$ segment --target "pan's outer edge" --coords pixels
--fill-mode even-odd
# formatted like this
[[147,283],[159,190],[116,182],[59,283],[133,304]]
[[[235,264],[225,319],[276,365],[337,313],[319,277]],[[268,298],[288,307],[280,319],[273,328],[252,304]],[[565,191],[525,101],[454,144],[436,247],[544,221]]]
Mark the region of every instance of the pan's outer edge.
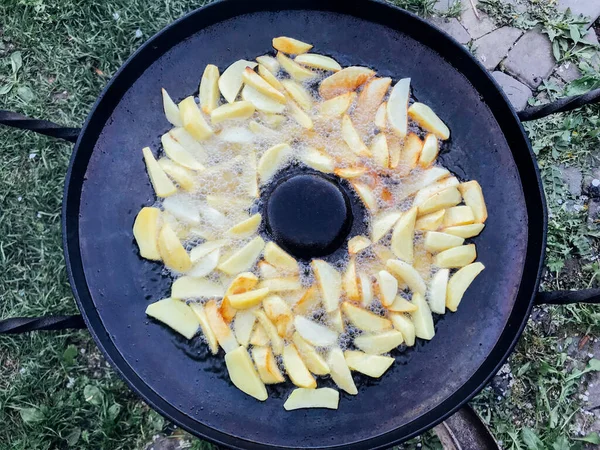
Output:
[[[456,58],[470,65],[480,84],[486,83],[496,90],[495,108],[505,110],[495,114],[505,125],[519,131],[511,140],[520,140],[530,153],[524,162],[531,162],[531,168],[519,167],[519,173],[533,170],[535,177],[522,179],[523,185],[537,183],[537,189],[530,188],[526,197],[529,220],[529,241],[524,273],[518,296],[528,302],[521,317],[507,326],[492,353],[502,344],[510,343],[504,346],[499,357],[489,357],[471,379],[442,403],[417,420],[418,426],[407,432],[401,428],[370,439],[341,446],[323,448],[366,449],[384,449],[418,435],[443,421],[471,399],[485,386],[505,362],[515,346],[526,324],[533,305],[533,299],[538,290],[545,256],[547,225],[547,212],[540,174],[531,146],[520,121],[502,90],[480,63],[461,45],[445,33],[413,14],[377,0],[354,0],[343,2],[336,0],[293,0],[286,3],[286,9],[312,9],[344,13],[361,17],[360,10],[367,8],[386,8],[390,16],[405,15],[418,22],[426,31],[456,52]],[[170,405],[153,391],[141,380],[114,346],[90,300],[87,310],[81,296],[89,297],[79,249],[78,222],[81,189],[88,161],[78,157],[79,149],[94,145],[98,135],[89,131],[91,120],[99,111],[104,98],[120,75],[127,70],[132,70],[131,63],[160,39],[177,27],[201,16],[230,16],[267,10],[281,10],[281,3],[276,0],[257,0],[250,5],[244,0],[221,0],[187,14],[161,30],[134,52],[114,75],[98,97],[85,121],[73,151],[65,181],[62,214],[62,230],[64,253],[68,277],[78,306],[89,330],[100,349],[112,366],[134,391],[156,410],[186,430],[212,442],[231,448],[283,448],[279,446],[266,446],[253,442],[236,438],[193,421]],[[532,236],[533,224],[537,227]],[[166,51],[172,46],[167,46],[162,50]],[[225,10],[237,12],[232,14]]]

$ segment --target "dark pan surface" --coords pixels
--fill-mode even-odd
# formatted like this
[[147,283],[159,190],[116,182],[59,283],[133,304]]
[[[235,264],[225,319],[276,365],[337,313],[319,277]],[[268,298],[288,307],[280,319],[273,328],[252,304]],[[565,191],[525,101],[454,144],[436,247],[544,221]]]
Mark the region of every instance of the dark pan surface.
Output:
[[[288,2],[295,5],[305,5],[306,10],[244,14],[220,22],[240,10],[272,3],[258,1],[251,6],[238,1],[214,5],[187,18],[144,47],[113,81],[90,116],[76,150],[66,187],[65,224],[66,254],[73,286],[83,313],[99,345],[132,387],[156,408],[191,431],[232,447],[254,447],[253,443],[296,448],[333,446],[373,448],[403,439],[429,427],[476,392],[507,355],[525,323],[536,287],[544,230],[544,217],[538,176],[520,125],[497,87],[459,46],[413,16],[374,2]],[[140,259],[130,230],[139,208],[154,202],[141,155],[141,147],[148,145],[157,153],[160,135],[170,128],[162,113],[160,88],[164,86],[177,101],[196,91],[205,64],[214,63],[222,70],[239,58],[252,59],[271,50],[271,38],[285,34],[315,44],[314,51],[333,55],[342,65],[365,65],[395,79],[410,76],[415,96],[432,107],[453,131],[449,151],[443,155],[443,163],[462,179],[477,179],[483,187],[490,214],[486,229],[476,241],[479,258],[487,268],[468,291],[458,312],[438,321],[434,341],[397,356],[397,363],[378,381],[355,377],[360,393],[356,398],[342,393],[338,412],[318,410],[285,412],[282,406],[291,385],[273,390],[268,402],[260,403],[230,386],[221,355],[211,358],[198,340],[190,346],[166,328],[145,318],[144,311],[149,303],[169,295],[170,280],[161,274],[160,266]],[[349,14],[309,10],[326,7],[347,10]]]

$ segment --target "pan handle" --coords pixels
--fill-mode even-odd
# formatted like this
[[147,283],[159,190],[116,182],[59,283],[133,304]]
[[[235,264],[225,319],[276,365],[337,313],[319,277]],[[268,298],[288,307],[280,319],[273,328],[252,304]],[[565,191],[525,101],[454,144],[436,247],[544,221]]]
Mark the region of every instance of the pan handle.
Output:
[[434,430],[441,442],[444,450],[502,450],[485,424],[473,409],[469,405],[465,405],[450,417],[440,424],[435,427]]
[[581,95],[562,98],[547,104],[529,107],[516,113],[521,121],[529,121],[539,119],[555,113],[564,112],[572,110],[588,104],[596,103],[600,101],[600,88],[598,88]]
[[58,138],[75,143],[82,129],[76,128],[64,127],[49,121],[33,119],[27,117],[20,114],[4,110],[0,110],[0,124],[1,124],[11,127],[29,130],[45,135],[56,138]]
[[600,289],[584,289],[586,290],[572,291],[559,291],[539,292],[535,298],[535,304],[548,304],[561,305],[577,303],[592,303],[596,304],[600,303]]
[[0,320],[0,334],[17,334],[40,330],[54,330],[77,329],[85,329],[86,325],[81,315],[73,315],[69,316],[47,316],[35,318],[28,318],[22,317]]

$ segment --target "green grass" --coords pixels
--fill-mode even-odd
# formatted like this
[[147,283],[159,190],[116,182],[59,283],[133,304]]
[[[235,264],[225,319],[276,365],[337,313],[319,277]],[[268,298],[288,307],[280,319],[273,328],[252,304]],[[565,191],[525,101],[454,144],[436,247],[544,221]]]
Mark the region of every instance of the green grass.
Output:
[[[159,1],[7,0],[0,2],[0,107],[74,126],[80,125],[103,86],[128,55],[157,30],[203,2],[163,0]],[[137,399],[104,362],[87,332],[63,332],[0,337],[0,449],[141,449],[156,434],[171,430],[164,420]],[[62,186],[72,146],[33,134],[0,128],[0,317],[77,312],[68,286],[61,249],[60,216]],[[600,310],[594,306],[539,307],[509,363],[514,382],[504,394],[489,387],[473,401],[505,448],[535,450],[575,448],[576,421],[579,404],[577,384],[586,378],[575,371],[585,368],[585,357],[568,356],[565,338],[585,336],[600,336]],[[540,162],[552,217],[549,226],[548,271],[543,282],[547,289],[581,288],[598,284],[599,226],[587,226],[585,210],[570,213],[564,205],[572,199],[555,170],[560,162],[586,171],[598,161],[600,107],[596,106],[526,125]],[[397,0],[399,4],[423,15],[431,15],[434,2],[427,0]],[[431,433],[403,447],[437,449],[441,448]],[[566,273],[562,267],[567,258],[577,259],[577,270]],[[600,76],[592,70],[585,76],[594,83],[600,83]],[[211,447],[193,439],[193,449]],[[563,94],[555,89],[549,95]]]

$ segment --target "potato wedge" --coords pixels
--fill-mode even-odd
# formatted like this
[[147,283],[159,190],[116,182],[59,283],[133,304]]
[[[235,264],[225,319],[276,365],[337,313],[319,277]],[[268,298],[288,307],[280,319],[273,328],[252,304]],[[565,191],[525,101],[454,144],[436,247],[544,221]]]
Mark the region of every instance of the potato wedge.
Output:
[[294,384],[299,387],[315,389],[317,385],[313,376],[309,371],[303,361],[294,344],[289,344],[284,347],[283,354],[283,362],[286,372]]
[[348,298],[355,301],[359,300],[361,295],[359,290],[357,273],[356,272],[356,266],[355,259],[353,256],[348,263],[346,269],[342,278],[342,284],[343,290]]
[[279,292],[298,291],[302,290],[302,285],[299,278],[296,276],[291,276],[289,277],[273,278],[262,280],[258,286],[262,288],[264,287],[269,288],[271,293]]
[[264,287],[253,290],[247,291],[243,293],[230,295],[227,297],[233,308],[238,309],[247,309],[257,305],[261,303],[262,301],[270,292],[269,288]]
[[206,151],[198,141],[189,133],[182,127],[172,129],[168,132],[171,137],[176,141],[187,151],[192,154],[195,159],[201,163],[206,162],[208,156]]
[[338,334],[330,329],[324,326],[302,316],[296,316],[294,319],[294,323],[296,330],[302,338],[312,345],[319,347],[327,347],[337,342]]
[[359,156],[370,157],[372,156],[371,152],[365,144],[357,131],[354,126],[350,117],[345,113],[342,118],[342,126],[341,131],[342,137],[348,146],[355,154]]
[[410,313],[412,322],[414,323],[416,337],[423,339],[430,340],[434,337],[435,333],[433,319],[430,308],[422,294],[414,292],[412,302],[417,306],[417,310]]
[[311,53],[303,53],[305,54],[300,54],[294,58],[295,62],[308,67],[321,70],[336,72],[340,71],[342,68],[340,64],[332,58],[327,56]]
[[408,130],[408,104],[410,97],[410,78],[405,78],[398,81],[393,87],[387,102],[387,118],[389,126],[394,133],[399,137],[402,138],[406,137]]
[[293,273],[299,273],[299,267],[297,261],[290,255],[278,246],[278,245],[271,241],[266,244],[264,251],[264,259],[273,266],[286,272]]
[[230,241],[227,239],[219,239],[221,240],[208,241],[198,245],[190,251],[190,259],[193,264],[197,262],[204,257],[215,250],[219,249],[229,244]]
[[408,286],[412,291],[424,295],[426,291],[426,286],[424,280],[414,267],[404,261],[398,260],[387,260],[386,266],[389,272],[401,278]]
[[268,396],[265,386],[260,377],[245,347],[240,346],[236,349],[226,354],[225,357],[226,366],[231,380],[234,385],[243,392],[261,401],[267,400]]
[[398,211],[387,211],[377,215],[377,216],[373,218],[372,223],[371,239],[372,243],[377,243],[381,239],[387,235],[390,230],[391,230],[402,215],[402,213]]
[[214,270],[215,270],[219,262],[220,256],[220,251],[221,250],[217,249],[195,262],[192,267],[187,273],[188,276],[197,278],[204,277],[208,275]]
[[374,77],[367,82],[359,94],[357,103],[354,114],[360,124],[370,123],[373,119],[377,110],[380,106],[392,82],[391,78],[380,78]]
[[434,259],[434,264],[440,268],[460,268],[473,262],[476,258],[476,249],[474,244],[467,245],[462,245],[448,249],[437,254]]
[[345,301],[342,305],[342,310],[346,318],[356,327],[361,330],[370,332],[383,331],[392,328],[392,323],[387,319]]
[[360,351],[347,350],[343,353],[347,364],[350,369],[356,371],[373,378],[380,378],[389,368],[395,361],[392,357],[376,355],[370,355]]
[[387,127],[387,102],[383,102],[376,111],[374,121],[375,126],[380,130],[385,130]]
[[425,168],[430,166],[435,160],[439,152],[439,144],[437,138],[434,134],[431,133],[426,136],[424,141],[422,150],[419,159],[419,165]]
[[414,259],[414,235],[417,213],[417,209],[414,207],[404,213],[397,222],[392,233],[391,248],[396,257],[411,264]]
[[304,388],[294,389],[284,404],[284,408],[286,411],[309,408],[317,408],[338,409],[339,399],[339,392],[333,389],[329,388],[308,389]]
[[160,166],[154,157],[149,147],[144,147],[142,151],[143,153],[144,159],[150,180],[156,195],[159,197],[167,197],[176,193],[177,189],[173,183],[168,177],[164,171]]
[[389,306],[393,304],[395,299],[398,292],[398,283],[397,279],[388,272],[384,270],[380,270],[376,275],[376,279],[378,287],[380,302],[385,306]]
[[264,55],[256,58],[256,61],[261,65],[267,69],[274,75],[276,75],[280,68],[280,65],[278,61],[273,57],[269,55]]
[[179,300],[190,299],[215,298],[222,298],[225,293],[223,286],[219,283],[203,278],[195,278],[186,276],[182,276],[174,281],[171,288],[171,297]]
[[214,300],[211,300],[206,303],[204,308],[208,322],[220,345],[226,353],[230,353],[240,347],[232,331],[224,320],[220,313],[217,305]]
[[233,308],[227,296],[224,296],[219,307],[219,311],[225,322],[229,324],[232,322],[238,311],[237,309]]
[[348,252],[352,255],[360,253],[363,250],[369,247],[372,243],[367,237],[359,235],[352,238],[348,241]]
[[455,312],[457,309],[463,297],[465,292],[479,273],[485,269],[484,264],[477,262],[465,266],[457,271],[450,279],[447,286],[446,303],[446,307],[451,311]]
[[184,302],[171,298],[167,298],[151,304],[147,306],[145,313],[149,316],[163,323],[190,340],[196,333],[199,327],[199,323],[192,309]]
[[315,259],[311,263],[312,268],[320,289],[322,300],[326,311],[329,312],[333,311],[338,308],[340,296],[341,296],[341,274],[332,266],[323,260]]
[[253,103],[249,101],[242,100],[222,105],[215,109],[211,113],[211,120],[213,124],[220,123],[227,120],[238,119],[246,119],[252,116],[255,111],[255,107]]
[[[272,71],[267,67],[259,63],[258,70],[258,74],[268,83],[274,88],[278,91],[283,93],[284,88],[280,80],[275,76],[278,71]],[[274,59],[277,66],[279,69],[279,62],[275,59]]]
[[286,99],[284,94],[276,89],[263,78],[252,69],[246,67],[242,74],[242,79],[245,84],[251,86],[259,92],[268,97],[280,103],[284,104],[286,103]]
[[334,172],[335,167],[335,163],[333,159],[324,153],[312,147],[307,147],[301,156],[300,160],[309,167],[324,173],[330,173]]
[[240,239],[250,237],[256,233],[260,225],[263,216],[259,213],[257,213],[230,228],[230,229],[226,231],[225,235],[232,238]]
[[167,267],[178,272],[185,272],[189,270],[192,264],[190,258],[175,232],[168,224],[164,224],[160,230],[157,243],[158,250],[162,260]]
[[389,157],[389,169],[397,169],[400,163],[401,154],[403,149],[402,142],[396,135],[386,134],[387,138]]
[[260,310],[256,310],[254,313],[269,339],[274,353],[277,356],[281,355],[283,351],[284,343],[283,339],[279,336],[278,331],[276,327],[269,319],[266,315],[264,311]]
[[226,100],[230,103],[235,101],[243,84],[243,73],[246,68],[254,69],[258,64],[255,62],[247,61],[242,59],[235,62],[228,67],[222,74],[218,80],[218,85],[221,93]]
[[271,179],[273,175],[289,161],[292,156],[293,152],[291,148],[288,144],[282,143],[284,144],[279,144],[268,149],[261,157],[258,163],[258,173],[262,183],[264,183]]
[[161,213],[160,209],[152,207],[143,207],[139,212],[136,217],[133,228],[133,233],[141,255],[144,258],[152,260],[160,261],[161,258],[158,247],[158,236],[160,227],[159,222]]
[[398,313],[394,313],[389,315],[395,329],[399,331],[403,336],[405,345],[409,347],[415,345],[415,328],[413,323],[411,319],[404,314]]
[[261,259],[257,264],[262,279],[277,278],[281,276],[281,272],[276,268],[267,262]]
[[221,141],[228,143],[235,144],[250,144],[254,142],[256,135],[246,127],[237,126],[235,127],[228,127],[219,132],[218,137]]
[[383,169],[387,169],[389,165],[390,158],[389,151],[385,134],[382,133],[375,136],[371,142],[370,151],[376,164]]
[[217,108],[220,96],[219,86],[218,83],[220,74],[217,66],[210,64],[208,64],[205,69],[200,82],[199,91],[200,106],[202,111],[206,114],[211,114],[212,111]]
[[293,332],[292,340],[305,364],[309,371],[316,375],[327,375],[330,371],[329,367],[325,361],[312,345],[302,338],[298,332]]
[[358,391],[354,382],[352,375],[344,357],[344,354],[340,348],[334,348],[330,350],[327,360],[327,362],[330,368],[330,376],[339,388],[352,395],[356,395]]
[[438,314],[445,314],[445,307],[447,288],[449,277],[449,269],[440,269],[433,277],[429,286],[428,301],[431,311]]
[[269,344],[270,340],[264,329],[261,324],[256,324],[253,332],[250,339],[250,344],[254,346],[265,346]]
[[434,134],[439,138],[446,141],[450,136],[450,131],[443,121],[436,115],[430,107],[422,103],[414,102],[408,109],[408,116],[426,130]]
[[448,188],[452,187],[456,187],[460,184],[458,180],[455,176],[450,176],[428,186],[418,191],[415,196],[413,202],[413,206],[418,206],[428,199],[433,195]]
[[474,217],[476,223],[484,223],[486,220],[488,215],[486,206],[481,187],[479,183],[475,180],[474,180],[460,184],[458,188],[463,197],[465,204],[471,208],[473,213]]
[[174,162],[168,158],[164,157],[158,160],[158,164],[167,175],[179,185],[179,187],[185,191],[193,191],[196,187],[194,176],[194,172]]
[[434,231],[439,229],[442,225],[443,221],[446,211],[442,209],[430,214],[424,215],[418,218],[415,224],[415,230],[422,231]]
[[376,355],[389,352],[403,343],[404,341],[402,334],[398,331],[394,330],[373,334],[364,334],[359,336],[354,339],[354,345],[365,353]]
[[447,208],[442,225],[444,228],[448,228],[453,227],[474,224],[475,218],[472,208],[468,206],[464,205],[458,206]]
[[361,302],[362,306],[366,307],[370,306],[373,300],[373,292],[371,280],[369,276],[364,273],[360,273],[358,276],[359,283],[361,296]]
[[318,287],[316,285],[312,285],[311,287],[307,289],[293,307],[294,313],[300,315],[307,315],[319,307],[321,303],[321,299]]
[[180,112],[178,107],[171,98],[165,89],[161,88],[162,97],[163,103],[163,109],[166,119],[173,125],[177,127],[182,127],[183,123],[181,119]]
[[299,55],[307,52],[314,46],[312,45],[293,38],[282,36],[281,37],[273,38],[272,43],[273,47],[277,50],[284,53],[290,54],[294,54]]
[[416,311],[417,307],[416,305],[402,297],[403,296],[398,295],[392,304],[388,306],[388,311],[399,312],[406,312],[408,313]]
[[233,328],[236,339],[241,346],[248,347],[256,319],[256,318],[252,310],[241,310],[236,312],[235,319],[233,324]]
[[280,64],[282,69],[289,74],[291,78],[297,81],[301,82],[309,80],[316,77],[316,73],[300,65],[279,51],[276,56],[277,60]]
[[311,94],[305,87],[298,83],[292,80],[284,80],[281,82],[284,87],[286,91],[297,104],[305,111],[311,111],[314,102]]
[[264,384],[275,384],[285,382],[285,378],[279,369],[279,368],[270,347],[253,347],[252,354],[259,376]]
[[429,231],[425,234],[424,247],[428,252],[432,253],[436,253],[455,247],[462,245],[464,242],[464,238],[441,232]]
[[189,306],[195,314],[200,326],[202,333],[208,344],[210,350],[213,355],[217,355],[219,347],[218,341],[214,333],[210,327],[203,305],[199,303],[190,303]]
[[265,243],[263,239],[259,236],[256,237],[243,247],[232,255],[225,261],[218,266],[218,269],[230,275],[235,275],[247,270],[253,266],[263,250]]
[[423,142],[419,136],[411,132],[405,137],[404,144],[400,156],[397,169],[402,176],[406,176],[414,169],[418,166],[418,162],[423,148]]
[[357,178],[363,175],[367,172],[367,168],[363,166],[359,166],[355,167],[338,168],[333,171],[338,176],[342,178],[349,179]]
[[181,101],[179,105],[180,112],[184,129],[197,141],[201,141],[209,138],[214,134],[213,130],[203,117],[202,113],[196,104],[194,98],[190,96]]
[[340,334],[345,332],[345,323],[339,308],[334,311],[327,313],[327,324],[331,329]]
[[310,116],[304,111],[291,99],[287,104],[289,111],[289,115],[299,124],[303,127],[308,130],[312,130],[314,127],[314,123]]
[[[249,85],[245,85],[242,91],[242,99],[253,104],[256,110],[268,113],[278,114],[283,113],[285,109],[285,105],[265,95]],[[251,131],[256,132],[252,128]]]
[[322,116],[329,117],[340,117],[347,112],[350,107],[353,103],[357,96],[356,92],[347,92],[347,93],[336,96],[319,104],[318,108],[319,112]]
[[360,198],[368,209],[372,212],[376,212],[378,208],[377,199],[372,189],[365,184],[357,182],[353,182],[352,185],[356,191]]
[[322,97],[327,100],[339,95],[355,90],[375,75],[374,71],[365,67],[351,66],[343,69],[324,79],[321,83],[319,88],[319,92]]
[[449,208],[459,204],[462,200],[460,193],[456,187],[449,187],[433,195],[418,206],[418,215],[421,216],[435,212],[441,209]]
[[469,238],[474,237],[480,234],[484,227],[484,224],[476,223],[478,224],[473,224],[458,226],[454,226],[442,229],[444,233],[450,234],[461,237],[466,239]]

